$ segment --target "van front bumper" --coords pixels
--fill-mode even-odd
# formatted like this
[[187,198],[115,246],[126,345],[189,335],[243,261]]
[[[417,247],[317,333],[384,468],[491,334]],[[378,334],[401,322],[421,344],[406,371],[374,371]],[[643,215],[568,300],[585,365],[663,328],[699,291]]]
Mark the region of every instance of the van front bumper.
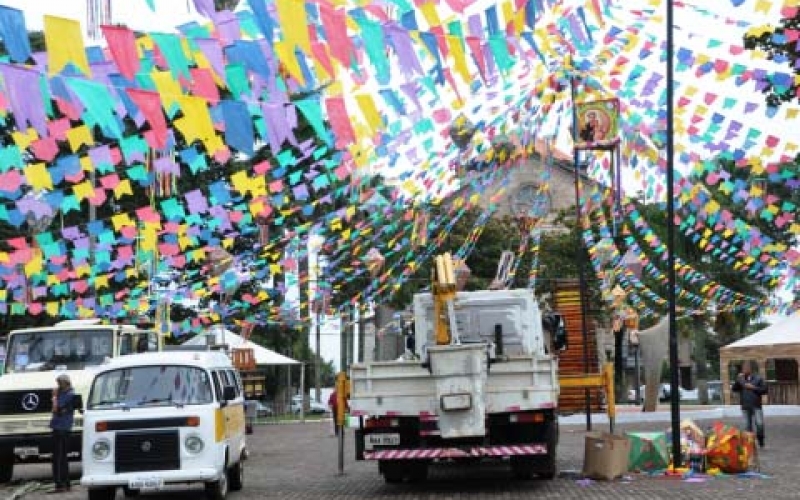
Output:
[[81,477],[80,484],[87,487],[120,486],[128,486],[135,481],[156,479],[162,481],[164,485],[179,483],[207,482],[219,480],[223,473],[212,467],[194,468],[190,470],[147,471],[113,474],[96,474],[86,473]]

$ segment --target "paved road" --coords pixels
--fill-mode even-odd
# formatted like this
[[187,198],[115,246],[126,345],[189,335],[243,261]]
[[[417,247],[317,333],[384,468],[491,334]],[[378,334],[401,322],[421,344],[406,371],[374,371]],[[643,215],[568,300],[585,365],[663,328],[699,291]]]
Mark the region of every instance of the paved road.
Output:
[[[376,463],[354,462],[352,458],[352,431],[347,436],[345,475],[337,475],[336,439],[330,436],[330,422],[259,426],[249,440],[252,454],[247,464],[245,489],[228,497],[232,500],[279,499],[355,499],[368,498],[409,499],[531,499],[634,499],[781,499],[800,498],[799,475],[800,417],[773,417],[767,419],[768,431],[767,448],[761,452],[762,471],[771,477],[767,479],[720,478],[701,483],[633,475],[627,480],[585,482],[578,479],[582,465],[585,428],[578,425],[563,425],[559,450],[560,477],[552,481],[514,481],[505,467],[486,464],[468,467],[438,465],[432,468],[429,482],[422,484],[386,485],[378,474]],[[18,468],[20,481],[47,481],[49,471],[46,465]],[[189,500],[201,497],[201,489],[142,496],[149,500]],[[641,422],[617,425],[617,432],[653,430],[663,430],[669,425],[665,422]],[[57,496],[62,500],[87,498],[84,488],[74,487],[70,493]],[[0,488],[0,498],[7,498],[26,483]],[[25,500],[54,498],[40,490],[24,495]],[[76,480],[81,470],[77,464],[72,467]],[[703,427],[711,421],[697,421]],[[607,426],[596,425],[598,431]]]

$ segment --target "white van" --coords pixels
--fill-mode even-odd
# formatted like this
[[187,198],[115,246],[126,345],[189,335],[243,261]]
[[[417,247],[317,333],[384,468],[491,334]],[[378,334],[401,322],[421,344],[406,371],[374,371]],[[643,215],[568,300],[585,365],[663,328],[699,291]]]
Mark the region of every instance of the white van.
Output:
[[240,377],[228,356],[219,351],[167,351],[158,353],[138,354],[114,359],[100,369],[94,378],[85,407],[82,455],[83,465],[82,485],[87,487],[90,500],[114,499],[117,487],[122,487],[128,497],[140,492],[158,490],[167,485],[196,482],[204,482],[207,496],[212,499],[223,499],[229,490],[240,490],[243,485],[243,462],[246,458],[244,399]]

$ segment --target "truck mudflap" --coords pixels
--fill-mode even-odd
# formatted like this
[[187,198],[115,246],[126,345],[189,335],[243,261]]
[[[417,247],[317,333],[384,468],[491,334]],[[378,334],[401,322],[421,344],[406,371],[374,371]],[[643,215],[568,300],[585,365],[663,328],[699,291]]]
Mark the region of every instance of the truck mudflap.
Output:
[[455,448],[451,447],[408,449],[391,449],[371,451],[363,451],[363,460],[394,460],[427,459],[472,458],[493,457],[491,458],[521,456],[544,455],[548,453],[546,444],[519,444],[515,445],[499,445],[464,447]]

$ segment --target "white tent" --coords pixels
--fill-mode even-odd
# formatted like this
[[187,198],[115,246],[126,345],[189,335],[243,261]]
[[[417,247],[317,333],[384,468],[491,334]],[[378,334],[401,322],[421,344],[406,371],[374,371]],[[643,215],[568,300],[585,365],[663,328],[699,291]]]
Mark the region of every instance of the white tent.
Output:
[[[300,362],[261,346],[243,338],[227,329],[216,328],[212,331],[216,336],[215,342],[218,344],[223,344],[233,348],[252,348],[257,365],[285,365],[300,364]],[[184,343],[184,345],[206,345],[206,335],[197,335]]]
[[787,318],[768,327],[723,347],[722,349],[740,351],[748,349],[746,348],[771,346],[800,344],[800,313],[796,313]]

